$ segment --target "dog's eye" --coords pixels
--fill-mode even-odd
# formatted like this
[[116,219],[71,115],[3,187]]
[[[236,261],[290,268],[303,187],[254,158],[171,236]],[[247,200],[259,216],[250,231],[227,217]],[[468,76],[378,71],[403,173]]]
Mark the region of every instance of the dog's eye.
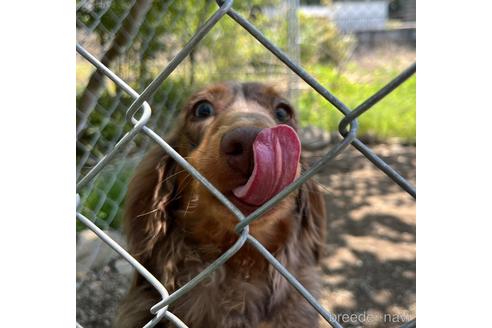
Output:
[[214,109],[211,103],[207,102],[208,101],[203,101],[196,105],[194,113],[194,116],[198,118],[206,118],[212,116],[214,113]]
[[291,118],[291,111],[288,107],[280,106],[275,109],[275,116],[278,122],[283,123],[284,123],[288,122]]

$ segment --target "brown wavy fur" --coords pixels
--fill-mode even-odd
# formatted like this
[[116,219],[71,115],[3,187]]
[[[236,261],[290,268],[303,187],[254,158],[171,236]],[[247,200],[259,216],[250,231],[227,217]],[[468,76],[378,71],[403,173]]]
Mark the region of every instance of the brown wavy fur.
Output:
[[[237,219],[201,185],[180,168],[158,145],[151,150],[139,166],[130,184],[127,197],[124,224],[130,253],[163,283],[170,293],[189,281],[232,245],[238,238],[234,231]],[[250,244],[245,244],[239,252],[196,287],[172,304],[169,309],[191,328],[221,327],[226,328],[271,328],[318,327],[318,314],[282,276]],[[273,88],[257,83],[225,83],[212,86],[195,94],[182,111],[174,131],[166,141],[183,156],[223,193],[228,196],[232,187],[237,186],[239,180],[221,157],[218,145],[223,134],[234,127],[248,125],[267,127],[277,124],[272,113],[279,101],[285,106],[286,101]],[[310,180],[296,192],[288,196],[262,217],[250,224],[250,233],[257,239],[316,297],[319,291],[318,262],[322,252],[325,226],[325,206],[317,185]],[[119,328],[141,327],[153,318],[148,309],[160,300],[159,294],[139,275],[135,274],[130,290],[120,306],[115,326]],[[199,121],[193,118],[194,105],[205,99],[214,105],[215,118]],[[288,124],[296,128],[295,112]],[[168,321],[163,320],[159,327],[173,327]]]

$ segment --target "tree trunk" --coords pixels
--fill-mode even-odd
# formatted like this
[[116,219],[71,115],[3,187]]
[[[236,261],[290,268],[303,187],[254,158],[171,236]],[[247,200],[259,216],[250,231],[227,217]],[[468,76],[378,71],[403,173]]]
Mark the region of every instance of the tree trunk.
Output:
[[[190,52],[189,56],[190,62],[190,85],[194,85],[195,81],[195,70],[196,58],[195,56],[197,48],[193,48]],[[211,6],[213,2],[213,0],[208,0],[205,5],[203,9],[199,18],[195,32],[196,33],[205,21]]]
[[[116,32],[115,36],[111,45],[102,57],[101,62],[109,68],[113,61],[123,53],[132,42],[138,32],[141,25],[152,4],[152,0],[137,0],[131,9],[128,15],[123,22],[121,26]],[[104,75],[99,70],[95,70],[91,76],[87,85],[80,98],[78,106],[78,115],[77,136],[85,126],[88,117],[96,105],[101,93],[104,89]]]

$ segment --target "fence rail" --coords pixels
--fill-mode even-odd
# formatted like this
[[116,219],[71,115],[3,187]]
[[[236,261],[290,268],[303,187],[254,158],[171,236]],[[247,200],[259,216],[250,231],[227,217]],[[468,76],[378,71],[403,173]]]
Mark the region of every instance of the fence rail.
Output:
[[[277,203],[313,176],[323,167],[350,145],[354,146],[369,160],[410,195],[415,199],[416,195],[415,188],[398,173],[380,158],[367,146],[357,138],[358,118],[416,72],[416,64],[412,65],[380,90],[352,111],[340,100],[266,37],[250,22],[233,9],[233,0],[218,1],[218,8],[198,30],[189,41],[154,79],[145,88],[141,95],[132,89],[127,83],[78,43],[75,51],[134,99],[126,111],[126,119],[132,127],[96,165],[77,182],[77,219],[126,260],[160,293],[162,300],[148,310],[156,316],[144,327],[152,327],[162,320],[168,320],[178,327],[188,327],[183,322],[169,311],[168,307],[175,301],[193,288],[201,281],[228,260],[246,243],[256,248],[271,264],[319,313],[332,327],[338,328],[342,327],[333,314],[323,308],[311,294],[262,244],[249,234],[249,224],[257,219]],[[343,138],[309,169],[296,180],[248,216],[244,216],[239,210],[204,177],[151,128],[147,124],[152,115],[152,110],[148,102],[159,87],[193,50],[207,34],[226,14],[240,25],[292,71],[341,112],[344,116],[339,125],[339,131]],[[234,245],[219,257],[203,271],[179,289],[170,294],[159,281],[118,244],[114,241],[80,211],[83,205],[79,195],[88,184],[114,159],[115,155],[127,146],[140,133],[162,147],[174,160],[203,185],[234,214],[238,221],[236,228],[238,238]],[[401,328],[416,327],[415,319],[405,324]]]

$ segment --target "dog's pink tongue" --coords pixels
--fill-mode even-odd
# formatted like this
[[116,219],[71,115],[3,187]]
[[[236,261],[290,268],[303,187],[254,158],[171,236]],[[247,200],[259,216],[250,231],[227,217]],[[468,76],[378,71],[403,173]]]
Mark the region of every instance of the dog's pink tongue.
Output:
[[242,201],[250,205],[259,206],[271,198],[294,180],[296,176],[301,150],[301,143],[296,133],[290,126],[284,125],[279,125],[275,127],[264,129],[258,133],[253,144],[254,164],[254,169],[246,184],[233,190],[234,195]]

